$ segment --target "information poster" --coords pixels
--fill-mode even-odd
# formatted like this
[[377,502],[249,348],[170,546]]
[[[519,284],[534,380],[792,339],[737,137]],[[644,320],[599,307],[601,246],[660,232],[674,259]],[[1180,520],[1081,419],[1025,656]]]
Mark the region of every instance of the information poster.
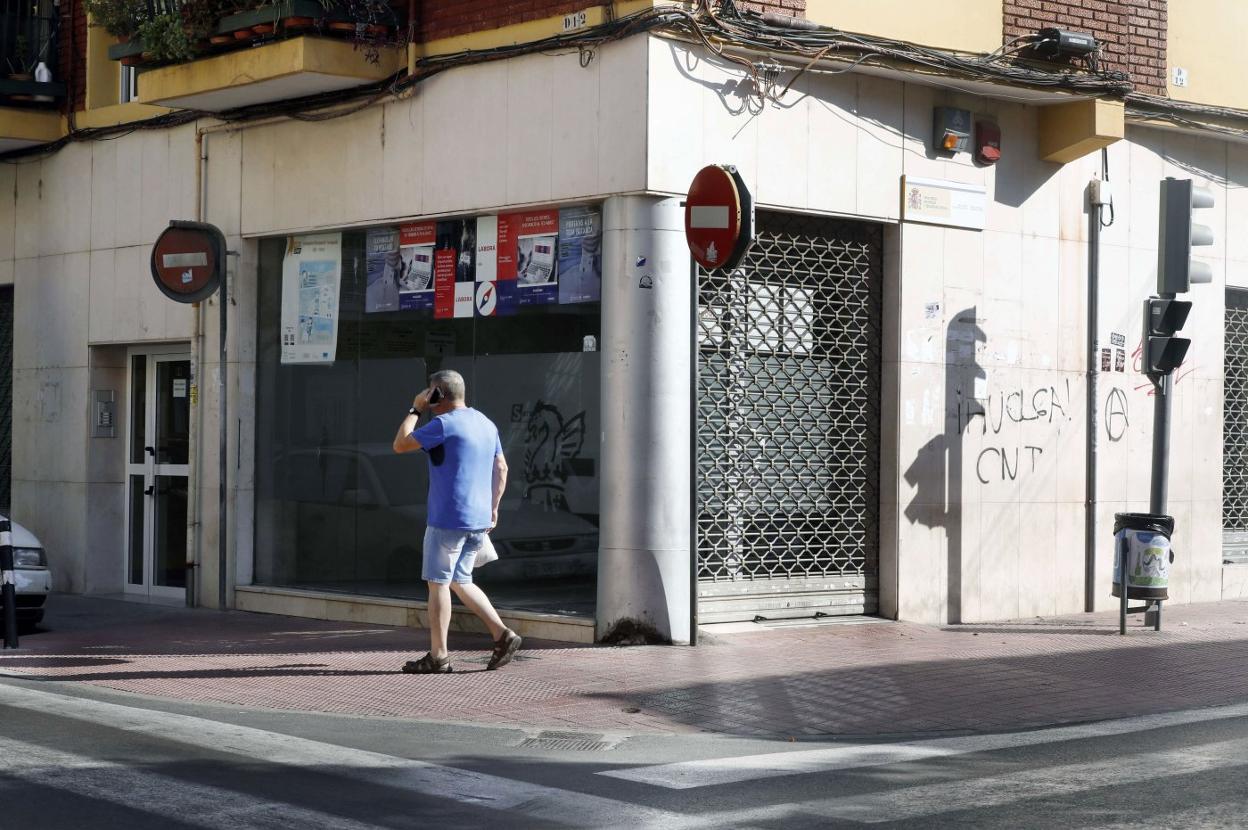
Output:
[[365,298],[365,313],[398,311],[400,307],[400,279],[402,267],[399,230],[395,228],[368,231],[366,242],[366,264],[367,282]]
[[289,238],[283,266],[281,333],[281,364],[331,363],[335,360],[338,326],[341,249],[341,234],[319,234]]
[[397,279],[399,298],[399,308],[403,310],[432,310],[435,304],[434,257],[437,223],[428,222],[401,226],[399,234],[399,271]]
[[[508,225],[495,215],[477,217],[476,222],[476,280],[474,306],[477,316],[500,316],[516,313],[516,288],[514,246],[514,235],[508,235]],[[500,239],[505,245],[511,239],[510,249],[505,254]]]
[[514,231],[516,242],[515,266],[518,301],[519,306],[558,303],[558,264],[556,253],[559,229],[559,213],[554,209],[513,214],[502,218],[508,221],[508,232]]
[[476,221],[448,220],[436,223],[435,246],[433,253],[434,315],[436,319],[469,318],[473,316],[474,295],[475,291]]
[[602,265],[601,249],[602,237],[601,214],[597,208],[573,207],[559,210],[558,260],[558,303],[569,304],[601,301]]

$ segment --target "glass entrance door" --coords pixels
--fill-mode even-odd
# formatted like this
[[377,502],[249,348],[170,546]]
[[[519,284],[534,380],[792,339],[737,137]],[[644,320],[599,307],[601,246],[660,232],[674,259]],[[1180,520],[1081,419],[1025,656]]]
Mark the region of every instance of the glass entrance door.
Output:
[[126,489],[127,493],[126,561],[124,583],[126,593],[184,599],[187,578],[188,542],[187,521],[190,430],[190,359],[184,352],[132,351],[129,358],[130,394]]

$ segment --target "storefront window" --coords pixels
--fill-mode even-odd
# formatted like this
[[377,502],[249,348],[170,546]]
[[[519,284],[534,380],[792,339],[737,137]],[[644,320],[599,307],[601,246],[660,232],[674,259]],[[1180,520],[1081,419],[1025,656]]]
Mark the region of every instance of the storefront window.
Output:
[[[596,240],[583,240],[575,233],[525,238],[522,227],[504,228],[505,216],[489,223],[470,219],[418,227],[327,235],[324,250],[338,253],[337,269],[320,254],[291,258],[298,245],[314,250],[312,238],[264,240],[261,244],[257,411],[256,579],[257,583],[385,596],[424,598],[420,567],[428,482],[425,453],[394,455],[390,442],[412,399],[435,370],[455,369],[466,378],[469,404],[496,422],[511,472],[493,537],[501,558],[474,575],[500,607],[593,615],[598,544],[600,261]],[[511,233],[517,261],[484,259],[496,241],[489,234],[497,232],[500,251]],[[599,215],[590,209],[587,226]]]

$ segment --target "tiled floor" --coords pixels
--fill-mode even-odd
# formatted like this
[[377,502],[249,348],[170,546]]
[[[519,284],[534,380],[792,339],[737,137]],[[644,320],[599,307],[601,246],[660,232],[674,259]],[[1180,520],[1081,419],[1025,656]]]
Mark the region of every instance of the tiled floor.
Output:
[[0,656],[0,670],[157,696],[258,707],[497,724],[674,733],[693,732],[797,736],[1000,730],[1238,702],[1248,699],[1248,601],[1167,608],[1164,632],[1144,631],[1137,616],[1128,637],[1119,637],[1113,613],[941,628],[899,623],[832,625],[712,636],[714,642],[696,648],[666,647],[599,648],[528,642],[517,661],[499,672],[484,672],[488,643],[482,636],[452,635],[456,674],[424,677],[398,674],[399,665],[428,647],[425,631],[250,614],[148,607],[77,597],[54,597],[61,615],[49,614],[49,630],[22,639],[23,653]]

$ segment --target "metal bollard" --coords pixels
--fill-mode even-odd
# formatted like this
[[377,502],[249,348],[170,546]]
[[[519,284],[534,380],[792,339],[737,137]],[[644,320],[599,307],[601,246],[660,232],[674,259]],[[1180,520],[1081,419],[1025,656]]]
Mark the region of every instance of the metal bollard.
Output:
[[3,617],[4,635],[4,647],[10,649],[19,648],[17,619],[15,573],[11,536],[11,523],[6,519],[0,519],[0,583],[3,587],[0,591],[4,607]]

